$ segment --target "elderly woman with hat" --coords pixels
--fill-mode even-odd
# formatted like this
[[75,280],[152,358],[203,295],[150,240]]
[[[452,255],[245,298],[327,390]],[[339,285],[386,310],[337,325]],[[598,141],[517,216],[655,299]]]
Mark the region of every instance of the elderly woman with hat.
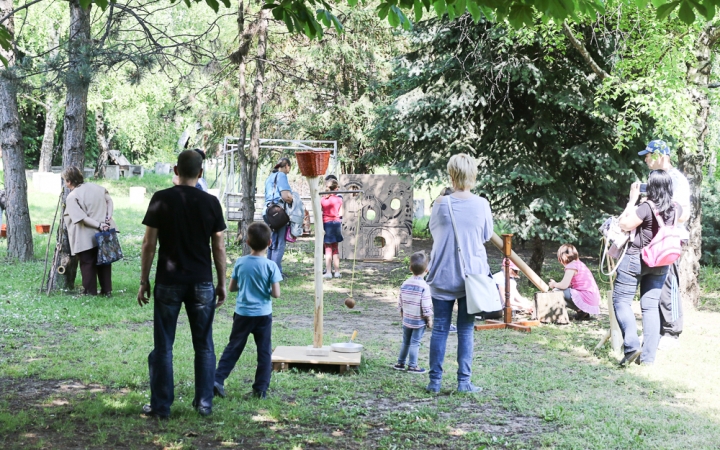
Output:
[[510,279],[509,287],[510,291],[510,305],[513,310],[532,314],[534,307],[532,302],[521,295],[517,289],[517,279],[519,279],[520,271],[516,264],[504,257],[501,267],[501,270],[493,275],[493,279],[498,287],[500,293],[501,299],[505,300],[506,296],[506,290],[505,281],[506,279],[505,272],[506,265],[509,261]]

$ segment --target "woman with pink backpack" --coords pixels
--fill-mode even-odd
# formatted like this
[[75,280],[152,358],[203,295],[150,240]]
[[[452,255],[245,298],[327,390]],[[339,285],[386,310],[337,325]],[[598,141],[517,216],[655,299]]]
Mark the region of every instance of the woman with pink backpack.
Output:
[[[660,336],[660,324],[659,301],[661,292],[668,270],[668,265],[675,261],[679,255],[680,242],[675,231],[676,219],[682,215],[682,209],[679,205],[672,203],[672,180],[669,174],[662,170],[655,170],[650,173],[647,185],[647,201],[637,204],[641,191],[641,183],[637,182],[632,184],[628,203],[618,222],[623,230],[632,232],[629,246],[625,255],[619,263],[613,288],[613,302],[617,319],[623,334],[624,342],[624,357],[619,364],[628,365],[634,362],[648,365],[654,363]],[[643,344],[641,349],[635,317],[631,305],[639,284],[640,288],[640,301],[643,325]]]

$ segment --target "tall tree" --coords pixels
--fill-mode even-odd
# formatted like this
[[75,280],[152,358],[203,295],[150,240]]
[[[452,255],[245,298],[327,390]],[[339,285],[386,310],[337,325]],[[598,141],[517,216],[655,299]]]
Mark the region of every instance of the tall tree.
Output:
[[[65,112],[63,126],[63,149],[62,168],[75,166],[83,173],[85,165],[85,138],[88,94],[92,75],[90,71],[90,54],[92,47],[90,32],[90,4],[84,9],[78,0],[70,0],[69,4],[70,16],[70,23],[68,43],[68,69],[66,75],[66,93]],[[78,260],[76,256],[71,255],[70,245],[67,230],[63,220],[61,220],[60,247],[56,265],[52,270],[51,285],[56,289],[73,289],[77,273]],[[60,266],[64,267],[63,274],[57,271]],[[66,188],[63,203],[69,193]]]
[[693,53],[695,61],[687,66],[687,80],[691,97],[696,109],[696,115],[694,119],[694,141],[688,145],[679,147],[678,162],[680,169],[684,172],[690,183],[692,212],[687,224],[691,236],[683,254],[679,267],[682,298],[691,301],[696,307],[700,300],[700,289],[698,279],[700,272],[700,260],[702,256],[702,213],[701,192],[703,177],[703,169],[706,162],[706,147],[705,140],[708,133],[708,120],[710,112],[710,103],[707,90],[710,83],[712,64],[712,51],[720,38],[720,27],[710,24],[705,27],[696,39]]
[[[549,26],[515,32],[504,25],[481,21],[476,25],[466,16],[455,21],[431,21],[414,29],[415,48],[399,60],[393,85],[398,96],[381,117],[376,128],[382,151],[374,154],[383,162],[393,163],[401,170],[413,174],[417,179],[446,180],[445,165],[452,154],[463,152],[476,156],[480,165],[476,191],[487,196],[496,217],[508,219],[519,236],[533,241],[533,269],[540,274],[545,252],[543,240],[578,242],[582,237],[596,233],[597,222],[603,214],[614,213],[619,199],[643,167],[634,153],[614,150],[617,112],[623,104],[622,99],[595,103],[595,94],[600,84],[597,77],[588,74],[586,63],[580,54],[547,43],[562,41],[561,31]],[[631,143],[639,146],[643,140],[637,139]],[[606,48],[607,41],[598,46]]]
[[[18,83],[13,68],[15,64],[15,53],[13,48],[6,49],[0,48],[0,57],[7,62],[7,67],[0,69],[0,148],[2,152],[5,182],[7,197],[8,256],[23,261],[27,261],[33,258],[33,244],[28,202],[27,197],[27,182],[25,172],[25,162],[18,110],[17,93],[17,87]],[[9,14],[13,9],[13,0],[0,0],[0,16],[4,17],[9,16],[5,24],[10,41],[14,40],[14,18]]]
[[[240,39],[240,45],[237,51],[232,55],[232,59],[238,64],[238,121],[240,136],[238,143],[238,161],[242,199],[242,219],[238,224],[238,237],[243,243],[243,254],[249,254],[250,248],[244,243],[248,226],[253,222],[255,211],[255,197],[259,156],[259,146],[261,117],[264,100],[263,91],[265,80],[265,62],[267,54],[268,20],[269,15],[268,10],[262,9],[255,20],[245,29],[245,3],[241,0],[239,4],[238,17],[238,27]],[[255,76],[250,123],[250,139],[249,146],[245,147],[248,123],[247,108],[249,101],[246,78],[247,62],[248,56],[255,36],[257,41],[255,64]]]

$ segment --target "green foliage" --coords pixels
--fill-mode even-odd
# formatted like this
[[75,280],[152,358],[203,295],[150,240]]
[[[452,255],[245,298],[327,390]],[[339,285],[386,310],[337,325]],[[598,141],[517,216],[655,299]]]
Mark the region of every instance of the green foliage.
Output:
[[430,236],[429,226],[430,216],[425,216],[421,218],[413,218],[412,231],[412,236],[415,238],[429,238]]
[[720,265],[720,181],[714,180],[709,180],[709,183],[703,186],[702,193],[703,208],[702,223],[702,254],[701,263],[705,265]]
[[[652,137],[668,140],[675,148],[695,149],[697,144],[694,128],[697,106],[688,85],[687,70],[695,61],[693,49],[700,30],[700,24],[689,27],[676,22],[661,22],[656,20],[648,9],[642,10],[618,6],[609,11],[604,20],[610,20],[616,28],[612,33],[618,38],[616,49],[613,53],[610,67],[611,77],[605,80],[597,93],[598,102],[621,102],[616,131],[617,135],[615,146],[618,151],[625,150],[643,128],[643,117],[653,118]],[[611,33],[607,24],[605,29],[599,28],[603,34]],[[638,22],[645,25],[638,28]],[[593,24],[597,30],[599,24]]]
[[[375,163],[392,163],[402,172],[414,174],[416,180],[434,181],[445,178],[447,161],[453,154],[465,152],[480,160],[476,191],[486,195],[496,215],[512,218],[514,231],[522,238],[538,236],[543,239],[577,242],[582,236],[597,236],[596,225],[603,215],[618,212],[618,201],[625,196],[629,185],[645,167],[635,151],[617,151],[614,147],[617,116],[623,100],[596,102],[595,96],[600,84],[587,74],[587,66],[577,52],[543,44],[558,38],[556,29],[544,26],[520,32],[482,20],[476,25],[468,15],[455,21],[431,21],[414,29],[415,49],[399,60],[393,85],[396,90],[396,101],[384,110],[375,130],[383,151],[374,153]],[[631,143],[634,148],[644,146],[645,135]],[[648,128],[641,116],[639,132]],[[598,47],[609,48],[609,42],[601,40]]]

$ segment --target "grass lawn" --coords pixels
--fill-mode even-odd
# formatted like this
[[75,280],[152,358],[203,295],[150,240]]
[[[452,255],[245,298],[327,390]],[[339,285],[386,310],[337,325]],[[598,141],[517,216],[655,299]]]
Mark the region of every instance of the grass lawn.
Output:
[[[130,205],[127,192],[129,181],[106,184],[114,198],[125,259],[113,265],[114,291],[112,299],[77,296],[71,293],[39,294],[47,236],[35,235],[36,262],[21,264],[4,262],[0,271],[0,448],[172,448],[176,449],[253,448],[523,448],[720,448],[720,385],[716,382],[720,359],[720,302],[718,295],[720,269],[703,268],[704,302],[699,310],[687,310],[681,348],[659,353],[656,365],[619,369],[607,346],[596,355],[591,352],[608,326],[606,313],[594,320],[563,326],[542,326],[527,334],[510,331],[476,332],[472,382],[485,388],[481,394],[456,394],[455,336],[450,335],[445,368],[447,373],[440,396],[424,393],[427,376],[392,371],[401,338],[401,327],[395,307],[397,291],[408,272],[402,263],[359,263],[355,288],[356,308],[348,311],[342,304],[350,289],[350,262],[343,262],[343,278],[325,282],[325,342],[345,341],[355,328],[360,332],[356,341],[366,346],[359,372],[348,375],[296,371],[273,373],[268,400],[246,399],[254,375],[255,347],[251,342],[226,384],[227,399],[216,399],[211,417],[201,418],[190,406],[193,394],[193,357],[187,320],[182,314],[175,347],[175,400],[170,421],[160,422],[141,416],[141,406],[149,401],[147,357],[152,348],[152,307],[139,308],[135,299],[138,287],[142,218],[147,204]],[[282,283],[282,297],[274,301],[273,345],[306,345],[312,342],[313,293],[311,239],[290,245],[284,263],[288,279]],[[30,191],[32,223],[51,223],[58,197]],[[232,326],[233,299],[217,311],[214,329],[216,353],[221,354]],[[141,182],[150,192],[170,185],[170,177],[148,176]],[[549,255],[544,278],[560,277],[561,267]],[[420,353],[421,366],[427,367],[430,332],[425,335]],[[501,254],[489,251],[493,267],[497,267]],[[228,248],[229,259],[237,258],[238,248]],[[1,242],[0,258],[6,258],[6,243]],[[429,241],[415,241],[418,247],[429,248]]]

